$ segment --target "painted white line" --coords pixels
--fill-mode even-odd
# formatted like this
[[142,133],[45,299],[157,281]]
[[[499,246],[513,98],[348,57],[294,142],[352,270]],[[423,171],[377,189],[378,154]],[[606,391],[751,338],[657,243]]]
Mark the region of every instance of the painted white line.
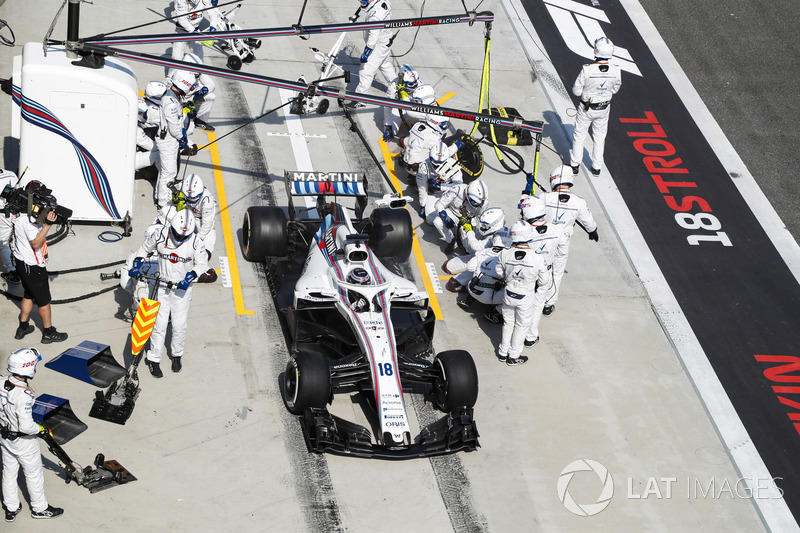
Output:
[[[328,136],[321,134],[315,134],[297,133],[275,132],[267,132],[266,135],[269,136],[288,137],[293,136],[305,138],[325,139]],[[289,116],[296,116],[294,115],[286,115]]]
[[443,293],[443,291],[436,268],[435,263],[425,263],[434,293],[439,294]]
[[[288,112],[288,108],[284,106],[283,110],[284,118],[296,163],[296,170],[303,171],[313,171],[313,168],[309,151],[305,139],[305,134],[301,120],[299,115],[295,115]],[[279,89],[280,98],[282,103],[286,103],[291,99],[295,97],[295,93],[284,89]],[[303,199],[307,208],[314,208],[316,204],[317,196],[305,196]],[[315,209],[307,214],[312,217],[317,216]]]
[[228,288],[232,287],[232,284],[230,270],[227,256],[219,256],[220,268],[220,276],[222,279],[222,286]]
[[[631,263],[649,294],[656,315],[679,356],[742,478],[753,480],[768,480],[772,478],[684,315],[607,169],[601,177],[587,180],[599,200]],[[681,80],[673,87],[693,115],[726,169],[739,173],[742,177],[734,180],[738,187],[747,191],[751,206],[773,242],[796,276],[800,258],[800,251],[788,231],[778,231],[783,225],[694,89],[641,7],[636,0],[622,0],[623,5],[664,71],[673,80]],[[502,0],[503,6],[539,80],[559,80],[558,73],[545,53],[544,48],[519,0]],[[799,531],[798,525],[774,483],[770,486],[766,496],[752,499],[766,526],[773,531]],[[558,112],[564,126],[573,125],[575,120],[558,110],[574,108],[565,88],[552,86],[545,81],[542,86],[554,110]],[[572,128],[564,127],[565,140],[570,141]]]

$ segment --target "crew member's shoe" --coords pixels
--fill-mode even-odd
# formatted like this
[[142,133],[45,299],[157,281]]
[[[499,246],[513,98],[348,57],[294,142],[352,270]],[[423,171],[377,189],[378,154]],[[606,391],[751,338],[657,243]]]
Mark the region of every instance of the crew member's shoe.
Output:
[[68,338],[68,334],[64,332],[58,332],[54,326],[49,327],[51,328],[46,328],[43,332],[41,340],[41,344],[49,344],[55,342],[62,342]]
[[40,512],[32,511],[31,514],[32,518],[37,519],[50,519],[60,517],[65,511],[61,508],[53,507],[52,505],[48,505],[46,509]]
[[20,504],[20,506],[16,511],[12,511],[6,510],[5,513],[5,521],[10,523],[15,521],[16,517],[21,511],[22,508]]
[[456,241],[455,236],[451,242],[447,244],[444,251],[445,255],[449,255],[453,253],[456,245]]
[[34,332],[35,328],[33,325],[28,322],[24,323],[20,323],[15,333],[15,339],[20,340],[24,338],[28,334]]
[[527,347],[531,347],[538,343],[539,339],[538,335],[533,341],[530,341],[526,339],[524,342],[524,346]]
[[463,287],[455,278],[456,277],[451,277],[446,284],[446,289],[451,292],[457,292],[461,291]]
[[543,309],[543,315],[545,316],[549,316],[553,313],[554,309],[554,305],[545,305]]
[[195,126],[203,130],[210,132],[214,132],[215,128],[206,122],[196,117],[195,116],[194,122]]
[[571,166],[571,168],[573,172],[574,175],[577,175],[579,171],[579,166],[577,165],[573,166]]
[[591,169],[591,173],[595,176],[599,176],[601,172],[601,169],[599,169],[592,167]]
[[502,314],[495,309],[497,308],[493,308],[485,312],[484,317],[489,321],[496,324],[502,324],[503,322]]
[[457,300],[457,305],[466,311],[468,311],[475,300],[476,299],[469,294],[466,294],[465,298]]
[[502,363],[503,363],[507,362],[508,358],[508,355],[506,354],[502,354],[498,353],[497,355],[497,359]]
[[163,373],[160,367],[160,363],[147,360],[146,363],[149,370],[152,376],[156,378],[163,378]]
[[514,366],[523,364],[527,362],[529,358],[526,356],[519,356],[521,357],[513,358],[508,358],[506,362],[507,366]]
[[173,357],[172,360],[171,366],[171,370],[176,373],[180,372],[182,368],[182,366],[181,357]]

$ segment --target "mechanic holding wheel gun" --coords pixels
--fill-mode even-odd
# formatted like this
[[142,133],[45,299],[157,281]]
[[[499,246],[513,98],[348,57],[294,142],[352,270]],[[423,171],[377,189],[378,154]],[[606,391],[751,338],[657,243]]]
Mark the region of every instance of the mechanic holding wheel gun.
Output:
[[188,314],[192,293],[192,282],[196,280],[199,272],[204,273],[207,269],[207,255],[201,240],[195,232],[195,218],[190,209],[183,209],[172,214],[168,222],[157,231],[150,232],[136,254],[129,276],[135,277],[140,274],[144,259],[154,249],[157,255],[159,283],[157,296],[160,306],[150,341],[150,347],[146,356],[146,363],[152,375],[157,378],[163,377],[160,364],[168,323],[172,322],[171,359],[171,368],[173,372],[180,372],[182,367],[182,357],[184,352]]
[[34,377],[37,364],[42,358],[40,353],[34,348],[21,348],[11,353],[8,359],[8,377],[0,376],[0,447],[2,451],[2,494],[6,522],[13,522],[22,509],[18,491],[17,480],[20,465],[25,475],[28,494],[30,494],[31,516],[36,519],[44,519],[57,518],[63,514],[63,509],[54,507],[48,504],[44,491],[43,467],[40,446],[36,439],[37,434],[48,431],[45,427],[38,424],[32,419],[32,409],[35,402],[33,392],[28,386],[28,380]]

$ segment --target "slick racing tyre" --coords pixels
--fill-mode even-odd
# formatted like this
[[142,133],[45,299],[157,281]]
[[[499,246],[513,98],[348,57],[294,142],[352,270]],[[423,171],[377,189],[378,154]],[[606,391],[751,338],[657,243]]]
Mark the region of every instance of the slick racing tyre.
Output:
[[330,370],[327,360],[321,353],[313,352],[299,352],[289,360],[284,375],[284,398],[288,410],[294,414],[300,415],[308,408],[324,408],[331,398],[331,383]]
[[266,257],[285,256],[288,238],[286,215],[281,208],[273,206],[254,206],[247,209],[243,222],[242,233],[242,251],[245,258],[249,261],[258,262],[263,261]]
[[400,261],[405,261],[410,255],[412,246],[413,230],[409,211],[405,209],[385,208],[379,208],[374,210],[371,216],[372,230],[370,241],[370,247],[379,258],[394,258]]
[[439,353],[434,360],[433,366],[439,373],[434,383],[432,399],[437,408],[444,412],[450,412],[456,408],[461,407],[471,408],[475,405],[478,395],[478,373],[473,359],[469,352],[462,350],[452,350]]

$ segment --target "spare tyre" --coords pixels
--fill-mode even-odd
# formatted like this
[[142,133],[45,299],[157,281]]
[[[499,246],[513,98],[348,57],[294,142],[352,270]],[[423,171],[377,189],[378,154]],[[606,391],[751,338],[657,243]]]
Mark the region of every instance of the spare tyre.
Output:
[[242,251],[246,260],[256,262],[263,261],[266,257],[285,256],[288,238],[286,215],[281,208],[273,206],[254,206],[247,209],[243,222],[242,233]]
[[370,247],[379,258],[394,258],[399,261],[405,261],[411,253],[413,238],[413,229],[410,215],[408,209],[388,208],[378,208],[373,211],[370,218],[372,230],[370,237]]

